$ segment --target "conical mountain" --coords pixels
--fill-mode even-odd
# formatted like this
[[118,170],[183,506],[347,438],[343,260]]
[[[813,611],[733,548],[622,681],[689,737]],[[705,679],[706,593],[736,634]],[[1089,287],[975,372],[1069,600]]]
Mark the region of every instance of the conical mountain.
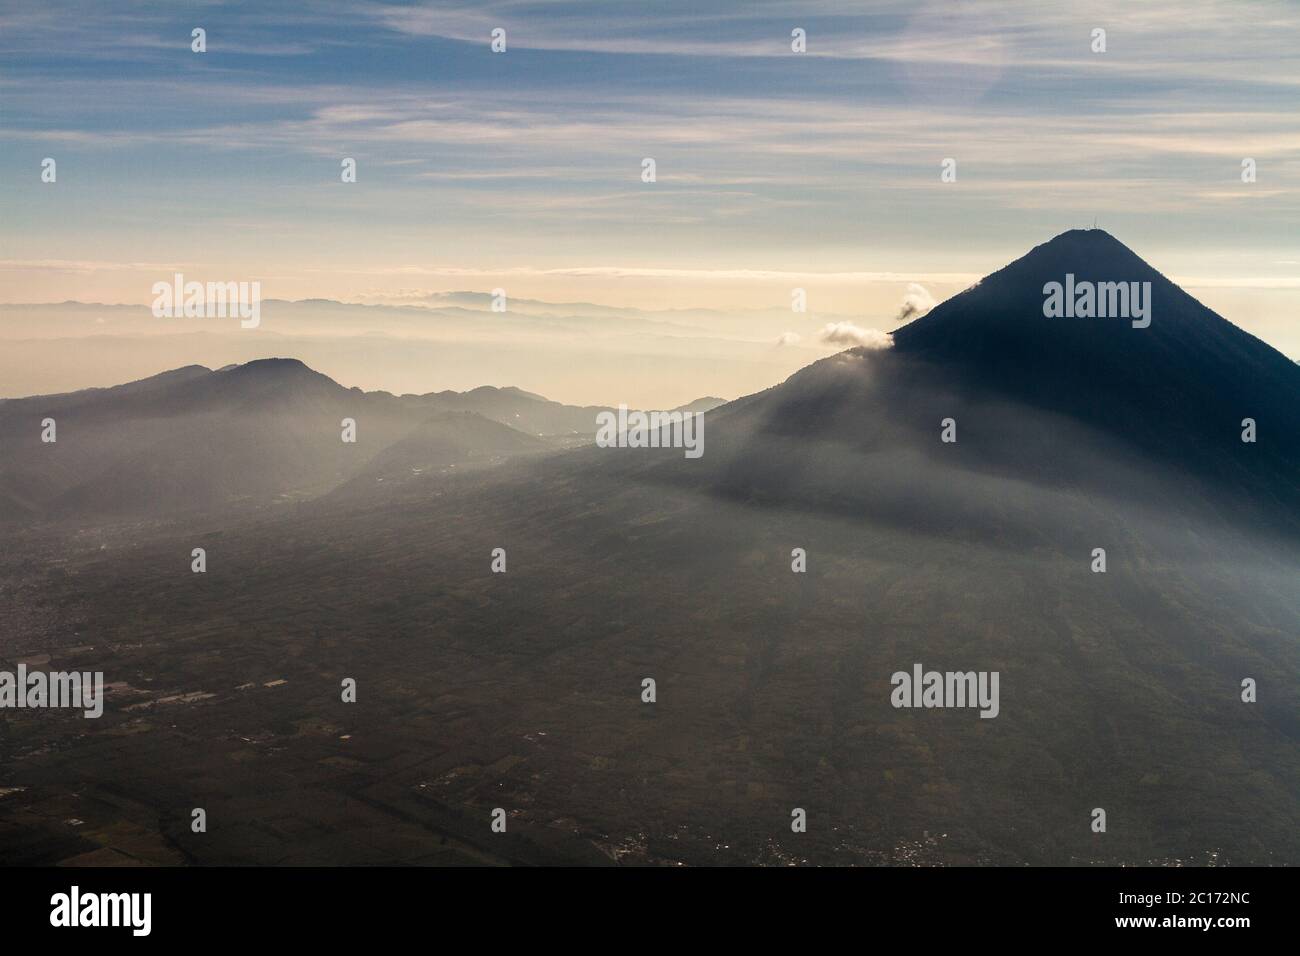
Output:
[[[953,489],[949,470],[1018,481],[1030,486],[1074,487],[1120,499],[1247,519],[1300,534],[1300,366],[1195,300],[1107,232],[1074,230],[1055,237],[894,333],[892,350],[850,350],[803,369],[781,385],[711,412],[707,471],[730,494],[750,500],[796,501],[831,510],[916,509],[928,497],[946,498],[940,509],[970,490]],[[1045,315],[1052,282],[1080,297],[1091,287],[1095,312],[1098,290],[1111,312],[1129,298],[1127,316]],[[1255,442],[1242,441],[1246,419],[1253,421]]]
[[[1289,492],[1293,504],[1300,476],[1300,366],[1198,302],[1105,231],[1095,229],[1066,231],[900,330],[894,336],[897,354],[943,366],[950,378],[1089,424],[1133,443],[1140,450],[1202,474],[1225,478],[1261,491]],[[1044,317],[1045,285],[1071,283],[1081,294],[1118,282],[1143,291],[1147,325],[1137,328],[1129,317]],[[1242,442],[1243,418],[1256,422],[1257,442]]]

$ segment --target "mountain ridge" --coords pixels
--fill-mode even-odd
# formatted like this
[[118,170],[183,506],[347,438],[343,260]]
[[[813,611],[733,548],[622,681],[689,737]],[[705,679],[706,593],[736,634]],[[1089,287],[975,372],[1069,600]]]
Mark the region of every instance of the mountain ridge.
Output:
[[[593,440],[601,407],[566,406],[517,388],[484,386],[469,391],[402,395],[348,388],[295,358],[262,358],[216,370],[193,364],[116,386],[0,401],[0,446],[8,451],[0,461],[0,521],[123,519],[152,513],[159,517],[319,497],[344,490],[351,496],[450,474],[454,469],[498,464],[511,457],[537,455]],[[55,419],[56,441],[47,444],[39,439],[45,418]],[[341,440],[344,421],[355,422],[355,442]]]

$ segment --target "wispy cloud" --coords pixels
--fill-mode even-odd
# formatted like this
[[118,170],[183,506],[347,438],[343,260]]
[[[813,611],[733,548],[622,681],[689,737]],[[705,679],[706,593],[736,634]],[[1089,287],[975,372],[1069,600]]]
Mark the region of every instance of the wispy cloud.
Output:
[[[1057,230],[1099,218],[1134,246],[1169,253],[1168,267],[1223,288],[1290,289],[1286,279],[1222,257],[1224,246],[1295,259],[1300,208],[1300,11],[1268,0],[961,4],[892,0],[755,0],[731,5],[665,0],[650,5],[569,0],[448,0],[436,3],[345,2],[86,5],[58,0],[11,0],[0,14],[0,143],[5,211],[0,237],[13,256],[8,273],[52,274],[52,264],[256,258],[268,273],[370,279],[504,275],[588,283],[897,284],[867,322],[888,322],[908,281],[943,295]],[[42,186],[33,165],[46,155],[59,159],[58,186]],[[343,156],[358,160],[358,182],[344,187],[337,175]],[[189,52],[190,29],[207,29],[209,53]],[[491,53],[490,31],[506,28],[509,52]],[[1090,51],[1092,27],[1107,29],[1107,53]],[[656,158],[658,182],[640,182],[642,158]],[[1258,161],[1258,182],[1240,182],[1242,158]],[[807,53],[790,51],[792,28],[807,30]],[[956,159],[957,181],[940,183],[940,162]],[[108,265],[78,275],[121,273]]]

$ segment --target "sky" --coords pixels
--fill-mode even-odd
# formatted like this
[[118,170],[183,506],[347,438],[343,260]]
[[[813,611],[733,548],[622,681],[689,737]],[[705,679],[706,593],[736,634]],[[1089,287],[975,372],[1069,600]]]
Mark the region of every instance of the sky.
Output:
[[[0,303],[150,303],[152,284],[178,271],[197,281],[260,280],[264,298],[408,303],[437,292],[507,290],[513,296],[641,309],[755,310],[788,307],[792,287],[806,288],[812,309],[886,331],[914,285],[939,301],[1061,231],[1097,223],[1222,315],[1300,359],[1300,8],[1294,2],[919,2],[705,0],[397,3],[87,2],[8,0],[0,5]],[[342,159],[356,159],[357,182],[340,182]],[[191,51],[193,28],[206,30],[206,53]],[[57,182],[41,182],[44,158],[56,160]],[[940,181],[944,159],[956,160],[956,182]],[[506,52],[491,51],[491,32],[505,29]],[[794,29],[806,31],[806,53],[791,51]],[[642,182],[643,159],[655,159],[656,182]],[[1256,161],[1256,182],[1241,182],[1245,158]],[[1105,29],[1106,52],[1094,52],[1093,30]]]

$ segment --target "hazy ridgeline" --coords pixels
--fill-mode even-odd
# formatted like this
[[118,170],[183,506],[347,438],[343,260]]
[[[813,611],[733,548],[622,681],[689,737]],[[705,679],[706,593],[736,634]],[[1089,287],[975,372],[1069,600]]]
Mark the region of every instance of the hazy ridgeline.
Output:
[[[591,440],[601,408],[568,406],[510,387],[399,396],[346,388],[294,359],[264,359],[216,371],[193,365],[113,388],[0,401],[0,441],[9,452],[0,462],[0,523],[158,518],[196,512],[219,514],[309,499],[348,486],[381,493],[380,484],[496,463],[511,455],[535,454]],[[691,403],[690,408],[715,408],[722,400],[706,398]],[[352,441],[342,441],[345,420],[354,422]]]
[[[0,398],[118,384],[169,369],[195,364],[215,368],[275,356],[291,356],[338,381],[370,390],[425,392],[431,385],[463,391],[486,385],[515,386],[571,404],[586,405],[593,397],[606,404],[674,406],[699,398],[699,383],[708,382],[714,394],[733,396],[755,391],[838,348],[817,338],[826,324],[857,317],[815,311],[792,313],[789,306],[728,312],[715,309],[645,311],[580,303],[551,303],[510,297],[506,313],[492,312],[487,294],[446,293],[403,305],[367,305],[318,299],[262,302],[259,328],[242,330],[238,318],[155,318],[148,306],[104,305],[74,302],[43,305],[0,305]],[[793,330],[802,341],[776,343]],[[778,303],[790,293],[780,287],[772,295]]]
[[[466,398],[360,395],[291,362],[173,374],[164,404],[141,393],[112,395],[113,420],[164,438],[94,474],[95,396],[82,396],[57,445],[64,471],[40,471],[35,442],[4,462],[12,521],[0,611],[5,657],[36,654],[122,682],[97,723],[48,713],[5,720],[0,785],[27,787],[0,802],[0,846],[17,862],[53,862],[107,849],[141,860],[211,863],[512,862],[1154,862],[1299,863],[1300,595],[1300,374],[1295,365],[1191,300],[1104,233],[1066,233],[897,333],[893,350],[843,352],[807,367],[780,385],[706,413],[702,459],[671,449],[563,448],[555,429],[506,427],[520,408],[572,426],[596,410],[551,408],[520,392]],[[1153,282],[1153,325],[1042,318],[1042,284],[1063,271]],[[918,663],[939,670],[1000,672],[1000,714],[988,721],[969,709],[902,710],[890,706],[890,675]],[[367,447],[340,444],[337,421],[350,407]],[[197,805],[222,825],[192,834],[187,813]],[[27,427],[61,405],[17,406]],[[509,833],[489,833],[491,808],[508,808]],[[207,489],[201,514],[178,505],[194,489]],[[343,678],[358,680],[357,704],[338,702]],[[808,833],[791,833],[791,808],[807,809]],[[207,572],[190,573],[192,548],[206,549]],[[1091,832],[1089,814],[1105,807],[1108,832]],[[1258,421],[1258,442],[1242,442],[1242,418]],[[1242,679],[1258,682],[1258,703],[1241,701]],[[150,416],[123,415],[131,401],[150,402]],[[505,574],[490,570],[494,548],[509,556]],[[656,680],[656,703],[640,700],[645,677]],[[792,573],[793,549],[806,551],[807,572]],[[175,458],[193,463],[187,474],[159,468]]]

